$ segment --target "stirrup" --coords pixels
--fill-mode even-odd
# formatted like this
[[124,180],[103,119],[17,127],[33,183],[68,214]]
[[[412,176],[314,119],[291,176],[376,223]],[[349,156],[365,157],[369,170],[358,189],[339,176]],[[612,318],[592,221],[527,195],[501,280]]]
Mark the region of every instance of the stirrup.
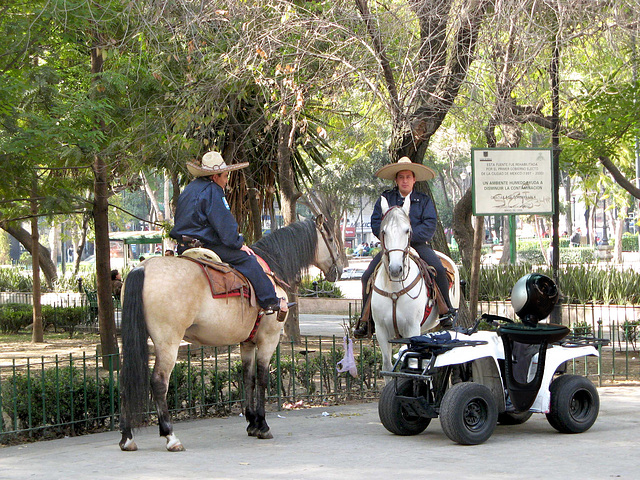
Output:
[[454,325],[454,321],[457,316],[457,309],[450,308],[448,312],[439,317],[439,322],[440,326],[445,329],[451,329]]

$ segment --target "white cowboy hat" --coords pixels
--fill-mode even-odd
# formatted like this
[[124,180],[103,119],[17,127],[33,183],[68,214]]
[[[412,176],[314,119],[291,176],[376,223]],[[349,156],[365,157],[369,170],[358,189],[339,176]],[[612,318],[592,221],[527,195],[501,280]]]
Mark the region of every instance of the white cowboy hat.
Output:
[[190,173],[196,177],[207,176],[223,173],[247,167],[249,164],[248,162],[238,163],[230,165],[226,164],[221,154],[215,151],[211,151],[203,155],[202,160],[200,165],[192,162],[187,162],[187,167]]
[[414,163],[407,157],[401,157],[397,163],[392,163],[384,166],[377,171],[375,175],[379,178],[390,180],[395,180],[397,173],[401,171],[408,170],[414,173],[416,181],[426,181],[435,178],[436,174],[432,169],[422,164]]

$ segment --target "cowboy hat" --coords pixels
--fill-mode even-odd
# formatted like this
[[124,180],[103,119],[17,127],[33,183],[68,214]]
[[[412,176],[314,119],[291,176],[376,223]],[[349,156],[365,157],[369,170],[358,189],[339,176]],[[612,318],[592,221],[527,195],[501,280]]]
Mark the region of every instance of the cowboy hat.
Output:
[[187,167],[190,173],[196,177],[209,176],[215,174],[219,174],[247,167],[249,164],[248,162],[238,163],[230,165],[226,164],[221,154],[215,151],[211,151],[203,155],[202,160],[200,165],[192,162],[187,162]]
[[414,163],[407,157],[403,157],[399,159],[397,163],[392,163],[384,166],[377,171],[375,175],[379,178],[390,180],[395,180],[397,173],[401,171],[408,170],[414,173],[416,181],[423,181],[435,178],[436,174],[431,168],[418,163]]

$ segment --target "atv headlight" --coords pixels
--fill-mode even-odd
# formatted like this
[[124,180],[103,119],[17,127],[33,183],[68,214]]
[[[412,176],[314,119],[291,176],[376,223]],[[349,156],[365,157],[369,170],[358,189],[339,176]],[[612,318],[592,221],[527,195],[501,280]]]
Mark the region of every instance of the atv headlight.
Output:
[[411,357],[407,359],[407,368],[411,369],[418,370],[421,368],[421,363],[419,358],[415,357]]

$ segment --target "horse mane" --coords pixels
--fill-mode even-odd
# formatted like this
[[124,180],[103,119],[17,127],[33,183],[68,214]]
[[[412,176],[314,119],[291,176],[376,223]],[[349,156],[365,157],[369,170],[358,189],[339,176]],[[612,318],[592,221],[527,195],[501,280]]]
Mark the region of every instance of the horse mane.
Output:
[[308,268],[313,262],[315,258],[317,243],[317,236],[315,222],[312,218],[293,223],[277,230],[263,237],[250,247],[265,260],[278,277],[290,285],[298,282],[300,273]]

